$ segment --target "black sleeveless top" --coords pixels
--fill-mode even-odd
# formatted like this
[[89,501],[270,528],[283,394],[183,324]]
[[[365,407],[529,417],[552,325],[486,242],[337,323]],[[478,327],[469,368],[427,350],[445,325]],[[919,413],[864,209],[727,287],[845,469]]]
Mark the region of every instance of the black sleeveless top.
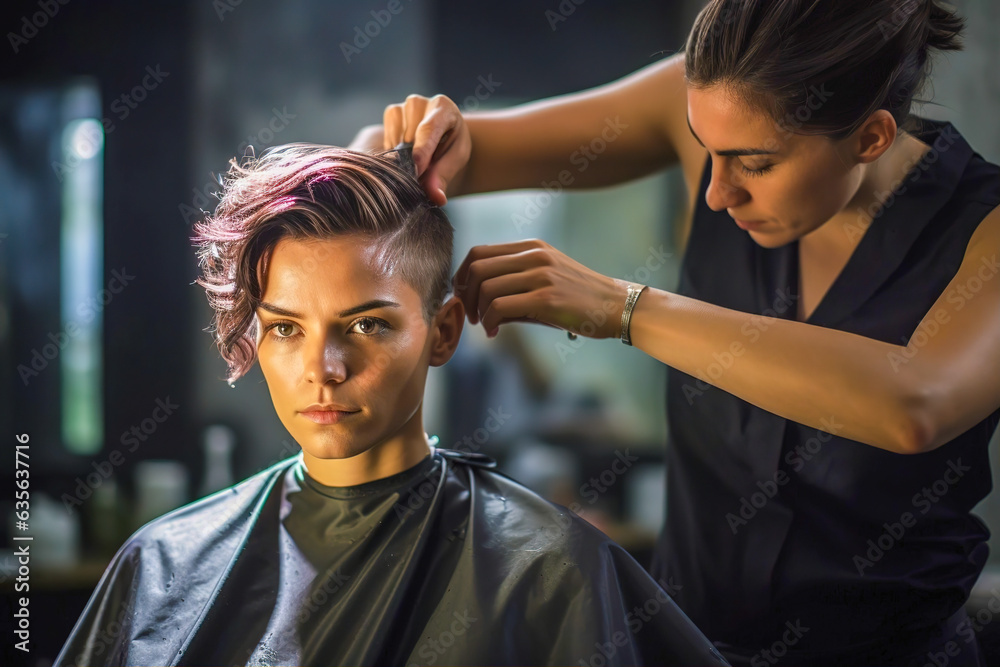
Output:
[[[969,510],[992,489],[987,445],[1000,419],[1000,407],[980,423],[936,450],[918,455],[896,454],[837,436],[838,416],[831,413],[826,430],[817,430],[766,411],[682,372],[668,367],[667,519],[652,565],[653,577],[671,577],[680,589],[675,599],[710,639],[746,650],[746,656],[793,637],[787,653],[821,664],[823,656],[897,656],[944,632],[944,620],[953,617],[949,632],[955,634],[955,620],[987,558],[988,527]],[[984,217],[1000,203],[1000,168],[979,157],[951,124],[920,119],[921,129],[913,133],[932,148],[912,170],[863,235],[855,251],[807,322],[903,346],[959,269],[970,237]],[[711,211],[704,198],[712,170],[706,165],[677,293],[735,310],[795,320],[798,290],[798,241],[773,249],[761,248],[723,211]],[[767,334],[761,326],[744,327],[745,345]],[[956,293],[948,302],[956,311],[964,297]],[[887,368],[906,360],[886,358]]]

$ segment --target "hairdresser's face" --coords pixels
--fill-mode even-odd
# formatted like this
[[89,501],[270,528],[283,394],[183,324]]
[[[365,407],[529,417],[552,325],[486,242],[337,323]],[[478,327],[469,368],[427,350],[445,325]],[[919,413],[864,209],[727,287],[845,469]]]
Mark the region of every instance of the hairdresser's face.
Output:
[[[261,324],[258,336],[258,357],[278,417],[308,456],[320,459],[339,459],[358,455],[393,439],[423,437],[420,409],[429,359],[431,326],[424,319],[421,295],[397,275],[388,275],[377,262],[377,250],[373,242],[356,234],[324,240],[281,239],[275,247],[268,267],[262,306],[256,311]],[[336,413],[327,413],[328,423],[318,423],[303,413],[313,404],[336,407]],[[275,314],[272,306],[295,314]]]
[[[778,124],[761,110],[749,107],[719,86],[700,90],[688,87],[688,119],[692,130],[711,155],[711,180],[705,199],[714,211],[727,211],[734,221],[746,221],[748,234],[761,246],[773,248],[789,243],[817,229],[832,217],[844,210],[857,190],[861,175],[847,151],[847,142],[836,142],[824,137],[793,134],[798,120]],[[734,156],[730,151],[751,152]]]

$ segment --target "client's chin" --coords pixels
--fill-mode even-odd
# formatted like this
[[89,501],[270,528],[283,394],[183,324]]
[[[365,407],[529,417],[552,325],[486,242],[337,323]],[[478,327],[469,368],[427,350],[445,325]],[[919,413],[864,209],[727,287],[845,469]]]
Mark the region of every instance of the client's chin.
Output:
[[302,448],[307,457],[317,460],[340,460],[345,461],[366,455],[374,461],[384,458],[395,459],[401,457],[406,458],[405,450],[410,450],[412,443],[405,444],[398,438],[386,438],[368,433],[362,433],[358,428],[347,428],[342,425],[324,426],[317,425],[311,428],[304,434],[300,428],[296,440]]
[[375,445],[371,442],[361,441],[351,438],[318,435],[314,434],[307,438],[297,439],[306,456],[319,460],[346,460],[362,455],[374,449]]

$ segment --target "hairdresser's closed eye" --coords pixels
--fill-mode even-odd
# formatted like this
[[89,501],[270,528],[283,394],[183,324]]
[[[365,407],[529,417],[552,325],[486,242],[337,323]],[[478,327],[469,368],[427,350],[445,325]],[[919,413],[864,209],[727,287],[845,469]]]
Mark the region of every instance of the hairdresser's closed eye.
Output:
[[765,164],[758,166],[749,166],[740,161],[741,171],[748,176],[760,176],[766,174],[772,170],[775,164]]

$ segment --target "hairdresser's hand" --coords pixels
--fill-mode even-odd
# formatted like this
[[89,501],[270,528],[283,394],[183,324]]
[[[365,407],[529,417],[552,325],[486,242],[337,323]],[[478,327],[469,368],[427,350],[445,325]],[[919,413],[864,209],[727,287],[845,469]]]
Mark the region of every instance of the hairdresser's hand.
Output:
[[446,204],[449,189],[454,192],[456,182],[460,180],[471,153],[471,138],[469,130],[456,104],[448,97],[439,95],[429,98],[418,95],[409,95],[404,103],[390,105],[385,109],[383,121],[383,149],[390,150],[403,141],[413,142],[413,157],[419,179],[431,200],[438,205]]
[[481,321],[488,335],[495,336],[500,324],[515,321],[530,321],[549,325],[592,338],[620,337],[620,322],[626,299],[628,283],[596,273],[557,250],[544,241],[532,239],[511,243],[472,247],[454,277],[455,294],[463,301],[470,323]]

